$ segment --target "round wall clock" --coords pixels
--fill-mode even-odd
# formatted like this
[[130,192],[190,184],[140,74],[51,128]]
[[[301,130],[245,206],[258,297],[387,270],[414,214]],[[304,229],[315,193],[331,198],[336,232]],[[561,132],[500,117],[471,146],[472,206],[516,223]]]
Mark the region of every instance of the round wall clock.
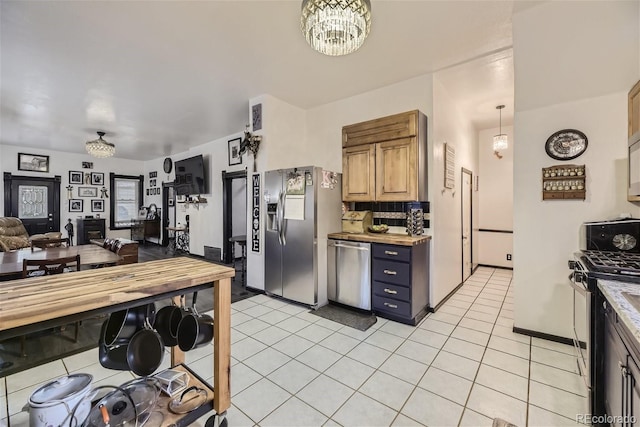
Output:
[[546,152],[551,158],[562,161],[574,159],[583,154],[586,149],[588,144],[588,140],[586,136],[583,132],[573,129],[566,129],[554,133],[546,140],[545,147]]
[[164,159],[163,168],[165,173],[170,173],[172,169],[172,159],[168,157]]

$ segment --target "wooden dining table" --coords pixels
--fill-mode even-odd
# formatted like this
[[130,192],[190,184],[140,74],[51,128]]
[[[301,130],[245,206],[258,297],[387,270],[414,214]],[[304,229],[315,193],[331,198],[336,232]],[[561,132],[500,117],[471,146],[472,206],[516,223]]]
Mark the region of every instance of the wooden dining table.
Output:
[[28,248],[7,252],[0,252],[0,276],[16,275],[22,272],[23,259],[32,259],[39,260],[69,257],[80,255],[80,262],[81,266],[96,265],[115,264],[122,258],[109,250],[93,244],[66,247],[56,247],[40,249],[34,249]]

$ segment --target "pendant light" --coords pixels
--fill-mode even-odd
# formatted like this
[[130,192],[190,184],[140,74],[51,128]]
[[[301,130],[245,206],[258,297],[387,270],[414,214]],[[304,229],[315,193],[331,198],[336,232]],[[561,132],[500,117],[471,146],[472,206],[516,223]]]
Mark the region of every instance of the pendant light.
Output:
[[86,142],[86,151],[91,155],[95,157],[101,158],[112,157],[115,153],[115,145],[111,143],[106,141],[102,138],[105,134],[105,132],[99,131],[97,133],[99,137],[98,139]]
[[493,137],[493,147],[494,153],[500,160],[502,157],[498,151],[503,150],[508,148],[508,140],[507,135],[502,133],[501,128],[501,110],[505,108],[505,105],[499,105],[495,107],[498,109],[500,114],[499,129],[499,134],[494,136]]
[[360,48],[370,31],[371,19],[371,5],[370,0],[303,0],[301,15],[301,29],[307,41],[313,49],[326,55],[333,56],[339,56],[349,54]]

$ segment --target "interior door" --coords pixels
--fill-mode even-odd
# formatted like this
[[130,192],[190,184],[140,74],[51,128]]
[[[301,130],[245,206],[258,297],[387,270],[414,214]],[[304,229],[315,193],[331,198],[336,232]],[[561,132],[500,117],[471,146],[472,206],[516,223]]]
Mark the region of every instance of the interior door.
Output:
[[462,241],[462,283],[471,275],[473,266],[472,261],[472,172],[462,167],[462,177],[461,214],[462,222],[461,227],[462,233],[461,237]]
[[6,172],[4,176],[5,198],[5,216],[20,218],[29,235],[46,233],[52,231],[60,231],[60,176],[49,178],[22,176],[16,176]]

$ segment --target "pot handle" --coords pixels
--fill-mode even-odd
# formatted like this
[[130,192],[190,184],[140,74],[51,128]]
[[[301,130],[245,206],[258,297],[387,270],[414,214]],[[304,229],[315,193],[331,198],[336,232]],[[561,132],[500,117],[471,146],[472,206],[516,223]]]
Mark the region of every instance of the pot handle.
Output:
[[197,291],[193,293],[192,306],[192,311],[197,317],[198,313],[196,308],[196,304],[198,293]]

